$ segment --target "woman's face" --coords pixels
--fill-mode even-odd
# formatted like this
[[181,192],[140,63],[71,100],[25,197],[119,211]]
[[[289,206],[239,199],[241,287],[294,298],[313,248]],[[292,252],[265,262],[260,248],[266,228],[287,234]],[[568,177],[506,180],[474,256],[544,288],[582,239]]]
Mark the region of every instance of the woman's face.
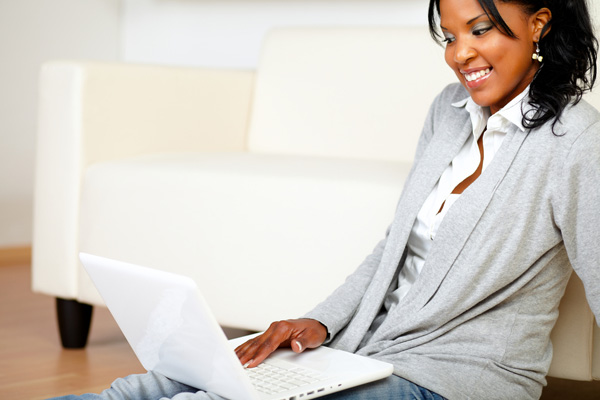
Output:
[[440,25],[446,40],[445,60],[454,71],[462,84],[469,92],[474,102],[483,107],[489,107],[492,113],[496,112],[527,88],[539,67],[539,62],[532,59],[532,55],[535,51],[535,44],[539,39],[539,35],[544,24],[540,19],[538,14],[527,15],[519,4],[496,2],[497,10],[517,38],[510,37],[494,26],[477,0],[440,0]]

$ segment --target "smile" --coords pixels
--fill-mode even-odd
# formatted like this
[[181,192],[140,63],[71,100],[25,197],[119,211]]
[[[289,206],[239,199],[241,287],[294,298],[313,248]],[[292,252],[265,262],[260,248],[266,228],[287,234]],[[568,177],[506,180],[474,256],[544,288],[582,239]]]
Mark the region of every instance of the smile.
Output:
[[463,74],[467,82],[472,82],[485,77],[486,78],[488,77],[492,69],[488,68],[487,69],[468,74]]

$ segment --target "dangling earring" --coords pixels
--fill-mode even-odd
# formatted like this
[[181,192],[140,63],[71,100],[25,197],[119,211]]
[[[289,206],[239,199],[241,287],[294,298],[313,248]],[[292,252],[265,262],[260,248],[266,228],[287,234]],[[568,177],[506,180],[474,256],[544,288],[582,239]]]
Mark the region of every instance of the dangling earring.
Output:
[[540,55],[540,50],[539,43],[536,42],[536,52],[532,55],[532,59],[536,60],[541,63],[543,60],[543,56]]

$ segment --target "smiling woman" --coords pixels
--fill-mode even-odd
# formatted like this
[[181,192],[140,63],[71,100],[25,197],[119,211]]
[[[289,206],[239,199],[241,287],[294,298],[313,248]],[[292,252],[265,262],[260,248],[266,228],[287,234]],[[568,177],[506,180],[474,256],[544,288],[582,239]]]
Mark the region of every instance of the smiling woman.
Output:
[[535,49],[535,43],[539,43],[543,29],[551,19],[550,9],[543,8],[528,16],[524,16],[522,6],[512,3],[499,3],[497,9],[514,36],[495,28],[494,23],[486,13],[482,13],[481,5],[475,0],[443,0],[440,5],[441,27],[446,43],[445,60],[468,91],[475,103],[483,107],[489,107],[493,115],[529,86],[540,66],[531,56]]
[[[412,169],[404,187],[388,232],[353,274],[326,299],[301,319],[274,322],[265,332],[240,345],[235,351],[242,364],[254,369],[279,347],[291,347],[296,354],[324,345],[391,363],[395,374],[385,379],[330,395],[326,399],[539,399],[552,358],[551,331],[558,317],[558,306],[574,269],[583,283],[590,308],[600,321],[600,212],[600,113],[580,98],[595,82],[597,46],[585,0],[430,0],[429,19],[433,37],[446,42],[445,59],[460,81],[446,87],[433,102],[423,128]],[[89,399],[143,398],[216,399],[220,397],[152,373],[118,379],[111,389]]]
[[[504,105],[531,84],[529,95],[534,109],[524,117],[524,126],[535,129],[548,121],[557,122],[566,106],[572,101],[577,103],[585,91],[592,90],[596,77],[597,44],[588,9],[585,1],[569,0],[564,1],[518,0],[432,0],[429,6],[429,25],[433,38],[446,43],[446,61],[477,103],[482,106],[492,106],[493,112]],[[495,77],[489,82],[484,89],[479,87],[489,77]],[[437,29],[438,17],[440,21],[441,36]],[[457,14],[463,14],[463,22],[456,18]],[[489,102],[494,100],[501,100],[495,105]],[[462,43],[457,41],[458,34]],[[485,93],[493,97],[486,97]]]

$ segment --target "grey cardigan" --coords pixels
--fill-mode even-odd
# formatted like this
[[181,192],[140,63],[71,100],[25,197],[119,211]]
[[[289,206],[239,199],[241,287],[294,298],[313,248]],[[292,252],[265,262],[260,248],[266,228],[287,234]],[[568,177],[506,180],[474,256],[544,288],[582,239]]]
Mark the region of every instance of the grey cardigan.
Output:
[[444,170],[464,144],[472,130],[468,112],[451,104],[467,97],[468,93],[458,83],[447,87],[435,100],[429,112],[417,149],[416,160],[399,200],[395,217],[385,237],[352,275],[327,299],[305,316],[321,321],[328,329],[330,346],[391,362],[395,367],[394,373],[451,399],[539,399],[552,356],[552,348],[549,336],[558,315],[557,308],[573,268],[584,283],[588,301],[596,317],[600,317],[600,114],[584,101],[566,109],[556,130],[564,135],[553,135],[550,123],[526,133],[513,126],[491,164],[450,209],[440,227],[420,277],[403,300],[394,308],[367,342],[361,345],[387,294],[394,289],[407,240],[418,212]]

